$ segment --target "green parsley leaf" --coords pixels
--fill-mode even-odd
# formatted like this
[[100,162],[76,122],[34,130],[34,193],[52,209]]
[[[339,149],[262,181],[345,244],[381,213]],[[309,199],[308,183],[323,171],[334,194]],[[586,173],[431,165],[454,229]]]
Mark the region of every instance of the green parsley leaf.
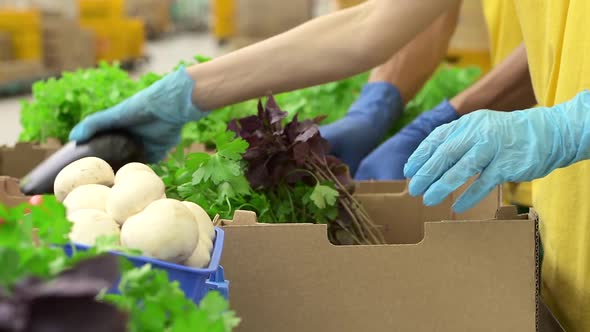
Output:
[[319,184],[315,186],[310,198],[318,208],[323,209],[329,206],[335,206],[336,202],[339,195],[338,191],[328,186],[324,185],[319,185]]

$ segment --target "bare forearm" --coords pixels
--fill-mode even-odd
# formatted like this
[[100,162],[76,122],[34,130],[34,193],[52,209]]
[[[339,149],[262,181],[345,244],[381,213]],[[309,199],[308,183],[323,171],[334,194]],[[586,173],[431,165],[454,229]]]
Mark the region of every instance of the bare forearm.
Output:
[[500,111],[509,111],[529,108],[535,104],[536,102],[528,66],[526,51],[524,45],[520,45],[502,62],[486,75],[472,86],[452,99],[450,102],[455,108],[459,114],[463,115],[481,109],[488,109]]
[[271,92],[278,93],[341,79],[370,69],[384,62],[445,10],[459,0],[372,0],[362,5],[318,18],[280,35],[218,58],[212,61],[194,66],[187,70],[196,81],[193,100],[201,109],[212,109],[261,96]]

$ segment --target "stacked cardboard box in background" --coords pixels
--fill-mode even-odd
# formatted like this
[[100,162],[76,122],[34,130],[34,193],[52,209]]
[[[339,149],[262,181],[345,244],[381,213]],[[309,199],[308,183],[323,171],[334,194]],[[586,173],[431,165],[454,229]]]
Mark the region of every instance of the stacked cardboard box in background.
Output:
[[[129,17],[126,12],[127,8],[127,2],[122,0],[78,0],[80,8],[80,24],[85,28],[90,30],[95,34],[96,40],[96,59],[99,61],[125,61],[134,60],[143,57],[144,46],[145,42],[145,24],[143,20]],[[160,10],[159,8],[149,7],[151,11]],[[148,5],[147,1],[141,1],[142,4]]]
[[32,9],[6,8],[0,7],[0,32],[2,35],[0,38],[0,83],[24,80],[42,75],[44,71],[42,60],[41,19],[41,12]]
[[11,35],[8,33],[4,32],[0,32],[0,61],[5,61],[13,59],[12,40]]
[[74,19],[78,17],[78,0],[4,0],[0,0],[0,7],[24,10],[34,8],[45,14],[57,15]]
[[15,82],[20,82],[34,79],[43,77],[46,71],[43,65],[40,61],[30,60],[9,60],[0,62],[0,84]]
[[46,67],[50,70],[56,72],[75,70],[79,68],[92,67],[95,63],[95,38],[93,32],[80,26],[76,20],[65,17],[53,16],[44,16],[43,25],[44,55],[44,62]]
[[304,23],[313,18],[314,3],[310,0],[297,0],[285,1],[263,0],[237,0],[236,15],[236,30],[231,41],[233,48],[240,48],[261,40],[266,39],[284,32]]
[[42,61],[42,51],[41,28],[42,21],[41,12],[33,9],[22,9],[0,8],[0,32],[8,33],[11,37],[13,54],[15,60]]
[[145,25],[145,29],[148,37],[156,37],[171,30],[170,10],[171,0],[125,0],[126,10],[126,16],[139,19],[143,21]]

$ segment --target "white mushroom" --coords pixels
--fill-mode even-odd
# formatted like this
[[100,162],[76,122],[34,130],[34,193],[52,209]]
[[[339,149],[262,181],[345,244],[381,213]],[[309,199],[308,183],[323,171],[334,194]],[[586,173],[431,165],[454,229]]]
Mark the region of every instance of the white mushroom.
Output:
[[151,203],[161,198],[165,193],[165,186],[163,182],[158,176],[153,173],[145,172],[129,172],[126,176],[121,178],[112,188],[106,204],[106,210],[119,224],[123,224],[127,218],[138,213]]
[[86,157],[73,162],[62,169],[58,174],[54,182],[54,194],[61,203],[72,190],[79,186],[87,184],[99,184],[111,187],[114,182],[114,172],[110,165],[105,161],[99,158],[93,157]]
[[135,172],[139,172],[144,171],[149,172],[155,174],[155,173],[152,168],[147,165],[140,163],[136,162],[132,162],[125,165],[118,170],[115,175],[114,183],[116,184],[121,179],[127,177],[128,174]]
[[192,202],[186,201],[181,202],[190,209],[199,225],[199,231],[201,235],[206,235],[212,241],[215,237],[215,229],[211,219],[205,210],[200,206]]
[[89,184],[87,185],[82,185],[77,187],[67,195],[63,202],[68,212],[73,212],[82,209],[94,209],[106,212],[106,202],[111,190],[109,187],[103,185],[93,184]]
[[195,268],[204,268],[208,267],[210,262],[211,258],[210,254],[204,246],[198,246],[197,248],[192,254],[184,263],[184,265]]
[[126,247],[140,250],[146,256],[175,263],[181,263],[189,258],[197,246],[199,241],[198,226],[190,210],[177,200],[169,199],[162,199],[153,202],[142,211],[126,220],[122,227],[121,234],[121,243]]
[[97,238],[101,236],[119,236],[120,232],[118,224],[107,214],[103,211],[90,209],[81,209],[68,214],[68,219],[73,222],[72,228],[69,236],[70,240],[76,243],[91,246],[95,244]]
[[203,234],[200,234],[199,241],[199,247],[204,247],[209,254],[211,255],[211,254],[213,250],[213,241],[206,236],[203,236]]

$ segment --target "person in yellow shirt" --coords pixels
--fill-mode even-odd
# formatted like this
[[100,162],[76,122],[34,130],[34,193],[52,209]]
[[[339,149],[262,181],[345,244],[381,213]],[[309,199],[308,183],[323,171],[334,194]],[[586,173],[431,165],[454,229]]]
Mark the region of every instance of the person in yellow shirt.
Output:
[[590,193],[590,120],[590,74],[590,37],[583,32],[585,13],[590,13],[590,1],[540,1],[514,0],[520,20],[527,49],[529,64],[537,100],[542,107],[508,113],[481,111],[464,117],[453,123],[439,127],[428,137],[409,159],[404,173],[411,178],[410,191],[413,195],[424,195],[425,204],[433,205],[467,180],[469,176],[480,174],[479,178],[455,204],[455,210],[462,211],[473,205],[496,185],[508,181],[533,181],[533,205],[539,214],[544,253],[542,269],[542,296],[568,331],[590,331],[590,206],[587,202]]
[[[410,190],[413,195],[424,194],[425,204],[436,204],[473,175],[481,175],[454,207],[459,211],[468,208],[496,185],[507,181],[520,182],[543,178],[533,183],[533,205],[541,217],[541,231],[545,252],[542,270],[542,295],[568,331],[590,331],[590,203],[590,163],[582,160],[590,158],[590,93],[584,90],[590,86],[590,34],[585,31],[590,5],[589,0],[513,0],[521,28],[538,109],[513,112],[478,111],[439,127],[424,141],[408,161],[405,171],[406,176],[411,177]],[[182,67],[112,108],[89,116],[71,131],[70,140],[84,141],[100,131],[117,128],[125,128],[144,142],[149,154],[162,156],[179,141],[181,128],[189,121],[197,121],[216,108],[262,96],[269,92],[280,93],[345,78],[372,69],[385,62],[444,12],[457,4],[459,0],[370,0],[363,4],[315,19],[282,34],[207,62],[186,68]]]
[[[508,56],[516,48],[522,44],[523,40],[517,15],[513,0],[482,0],[483,8],[489,34],[491,59],[492,66],[496,66]],[[530,181],[523,183],[509,183],[503,184],[503,198],[505,204],[513,204],[519,206],[521,211],[527,211],[528,207],[532,206],[532,190]]]
[[[531,107],[536,103],[529,72],[525,49],[522,45],[522,39],[512,0],[495,0],[485,2],[484,7],[490,34],[493,69],[474,84],[450,100],[444,100],[434,108],[421,114],[396,134],[379,146],[370,146],[367,137],[379,132],[378,130],[366,130],[359,122],[357,113],[352,120],[345,118],[333,124],[320,128],[321,135],[330,142],[332,147],[331,153],[335,155],[347,163],[355,180],[404,180],[403,168],[409,157],[430,132],[440,125],[451,122],[466,114],[485,108],[507,111]],[[516,203],[527,212],[530,205],[530,193],[526,193],[526,184],[510,184],[504,186],[506,203]],[[373,105],[373,113],[387,114],[385,96],[362,94],[354,106],[363,105],[363,109],[369,109],[368,105]],[[413,70],[405,74],[407,82],[417,71],[411,60],[407,60],[403,65]],[[416,53],[414,62],[424,62],[421,56]],[[374,98],[381,98],[383,102],[377,102]],[[383,134],[377,141],[383,140]],[[348,148],[341,152],[343,146]],[[345,127],[340,123],[349,124]],[[399,84],[406,82],[398,80]],[[372,127],[379,128],[379,124]]]

